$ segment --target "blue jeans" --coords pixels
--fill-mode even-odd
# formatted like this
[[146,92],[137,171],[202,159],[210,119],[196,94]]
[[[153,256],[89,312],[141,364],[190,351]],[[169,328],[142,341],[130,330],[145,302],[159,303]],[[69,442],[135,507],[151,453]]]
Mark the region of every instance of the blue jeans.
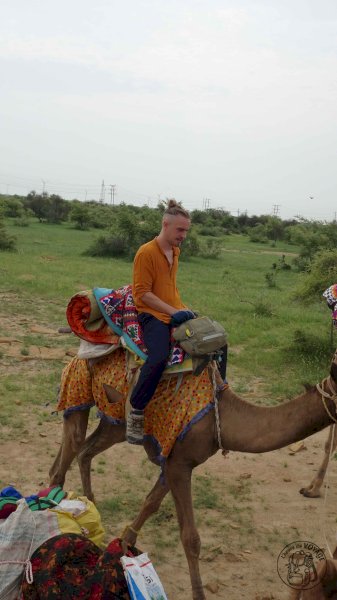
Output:
[[154,394],[162,374],[165,368],[169,354],[170,348],[170,325],[164,323],[149,313],[141,313],[138,317],[143,333],[144,342],[148,352],[148,357],[141,369],[139,378],[130,398],[130,402],[132,407],[139,410],[143,410],[151,399]]

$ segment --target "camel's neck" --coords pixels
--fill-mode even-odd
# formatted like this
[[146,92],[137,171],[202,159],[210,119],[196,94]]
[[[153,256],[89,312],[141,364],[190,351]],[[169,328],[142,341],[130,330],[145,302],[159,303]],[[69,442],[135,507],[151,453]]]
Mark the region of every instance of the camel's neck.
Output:
[[[256,453],[269,451],[283,447],[293,442],[304,438],[326,427],[332,422],[323,405],[320,394],[314,387],[313,389],[290,401],[275,407],[262,407],[253,405],[239,398],[229,389],[224,391],[220,405],[221,426],[223,446],[230,450]],[[328,401],[331,412],[335,414],[335,408],[332,402]]]

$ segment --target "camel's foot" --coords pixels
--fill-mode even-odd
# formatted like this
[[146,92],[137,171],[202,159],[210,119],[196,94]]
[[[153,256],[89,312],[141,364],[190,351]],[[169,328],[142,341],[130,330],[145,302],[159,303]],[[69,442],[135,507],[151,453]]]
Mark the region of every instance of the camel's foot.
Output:
[[315,487],[310,486],[308,487],[300,488],[299,493],[306,497],[314,498],[319,497],[320,497],[320,490]]
[[62,488],[64,487],[65,479],[65,477],[61,476],[56,475],[58,474],[53,474],[49,473],[49,485],[50,487],[59,486]]
[[134,529],[133,529],[131,525],[127,526],[126,526],[121,536],[121,541],[123,549],[125,553],[128,546],[136,546],[137,537],[139,532]]

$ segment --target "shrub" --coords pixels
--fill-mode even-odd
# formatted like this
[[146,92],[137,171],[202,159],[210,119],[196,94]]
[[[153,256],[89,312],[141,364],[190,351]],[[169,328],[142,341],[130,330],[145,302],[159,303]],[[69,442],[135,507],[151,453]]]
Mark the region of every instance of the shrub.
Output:
[[265,279],[268,287],[271,288],[275,288],[276,286],[276,273],[275,271],[273,272],[269,272],[265,274]]
[[116,212],[116,216],[115,221],[109,233],[96,239],[84,254],[91,256],[126,257],[132,258],[140,246],[154,238],[156,234],[160,231],[161,216],[159,211],[152,211],[147,215],[145,220],[141,221],[135,217],[135,213],[133,207],[125,206],[120,206]]
[[329,337],[323,338],[320,337],[311,333],[303,332],[305,331],[299,329],[294,331],[293,339],[288,350],[292,356],[295,355],[310,360],[326,360],[330,358],[332,350],[331,341]]
[[302,275],[300,284],[297,287],[294,292],[294,297],[302,301],[313,300],[321,298],[323,291],[332,284],[337,282],[337,249],[332,250],[323,250],[317,253],[313,259],[310,272]]
[[199,256],[201,252],[201,245],[197,234],[195,230],[191,229],[189,233],[182,246],[181,257],[182,260],[190,259],[188,258],[195,256]]
[[3,220],[3,217],[0,213],[0,251],[16,251],[16,239],[14,236],[10,236],[7,231]]
[[128,255],[128,244],[126,239],[121,236],[109,235],[101,236],[95,240],[95,242],[83,253],[86,255],[96,257],[123,257]]
[[251,242],[256,243],[268,243],[266,228],[263,224],[259,224],[250,229],[249,232],[249,238]]
[[22,215],[14,220],[14,225],[20,227],[28,227],[30,223],[28,218],[26,215]]
[[201,244],[200,255],[204,258],[216,259],[220,258],[222,250],[222,244],[220,240],[210,239],[207,240]]

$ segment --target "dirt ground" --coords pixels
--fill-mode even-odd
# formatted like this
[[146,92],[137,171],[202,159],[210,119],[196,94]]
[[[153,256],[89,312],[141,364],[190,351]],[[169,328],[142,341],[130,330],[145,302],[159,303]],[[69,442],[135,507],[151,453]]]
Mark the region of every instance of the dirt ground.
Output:
[[[337,474],[336,461],[332,460],[326,492],[324,488],[320,499],[308,499],[299,494],[299,489],[310,482],[320,463],[327,430],[305,440],[302,449],[294,453],[287,448],[265,454],[253,455],[232,452],[225,458],[219,453],[195,470],[196,474],[214,479],[224,507],[231,503],[230,517],[218,505],[206,511],[197,511],[197,520],[202,540],[201,571],[208,599],[245,600],[287,600],[290,589],[281,580],[277,571],[277,558],[287,544],[299,540],[310,541],[323,548],[328,558],[328,547],[334,549],[336,542],[336,480]],[[16,407],[24,413],[25,427],[16,438],[1,441],[1,455],[0,480],[6,484],[13,484],[23,493],[32,493],[48,484],[48,470],[60,443],[62,432],[62,417],[57,416],[39,426],[36,417],[30,413],[28,407]],[[102,474],[94,467],[93,477],[95,495],[97,501],[114,496],[120,483],[113,465],[120,464],[133,479],[133,485],[150,489],[152,482],[144,481],[144,452],[142,448],[131,447],[124,443],[105,451],[106,466]],[[170,542],[170,550],[163,559],[156,561],[156,531],[145,527],[138,540],[138,546],[149,553],[157,569],[170,600],[191,599],[191,589],[187,565],[180,542],[175,546]],[[13,357],[2,358],[2,373],[9,369],[17,370],[18,380],[25,370],[39,367],[39,359],[13,363]],[[118,536],[127,523],[112,519],[106,525],[108,539]],[[66,489],[80,489],[78,469],[76,463],[67,475]],[[173,516],[169,526],[178,538],[176,521]],[[236,503],[240,510],[240,518],[235,518]]]
[[[224,459],[220,453],[195,470],[198,475],[205,474],[216,477],[219,484],[224,486],[223,503],[228,502],[225,491],[227,483],[249,480],[251,487],[249,514],[253,531],[245,538],[245,533],[235,520],[230,521],[230,543],[214,535],[217,526],[199,522],[202,542],[201,569],[208,599],[223,598],[227,600],[286,600],[289,590],[277,574],[277,557],[286,544],[298,540],[311,541],[323,548],[328,556],[327,543],[333,548],[336,537],[336,495],[333,491],[336,477],[336,464],[333,460],[329,475],[329,485],[327,497],[312,499],[305,498],[298,493],[299,488],[309,482],[320,460],[326,432],[322,432],[305,440],[305,448],[292,455],[287,448],[262,455],[231,453]],[[61,436],[62,423],[58,417],[54,424],[45,424],[43,436],[38,435],[33,423],[27,423],[24,437],[14,442],[0,442],[2,460],[1,479],[16,485],[23,493],[30,493],[48,483],[47,473],[51,462],[50,449],[57,449]],[[139,536],[138,544],[144,551],[148,551],[158,571],[170,600],[189,598],[191,589],[186,561],[181,550],[171,551],[166,561],[156,564],[156,537],[151,531]],[[142,449],[130,447],[125,443],[105,451],[106,465],[124,464],[137,485],[137,476],[144,457]],[[97,499],[113,496],[117,483],[113,469],[103,476],[93,473],[94,488]],[[80,489],[77,465],[74,465],[67,478],[67,489]],[[120,534],[126,523],[112,522],[107,527],[107,537],[111,539]],[[221,519],[212,508],[213,517]],[[173,517],[172,527],[177,528]]]

